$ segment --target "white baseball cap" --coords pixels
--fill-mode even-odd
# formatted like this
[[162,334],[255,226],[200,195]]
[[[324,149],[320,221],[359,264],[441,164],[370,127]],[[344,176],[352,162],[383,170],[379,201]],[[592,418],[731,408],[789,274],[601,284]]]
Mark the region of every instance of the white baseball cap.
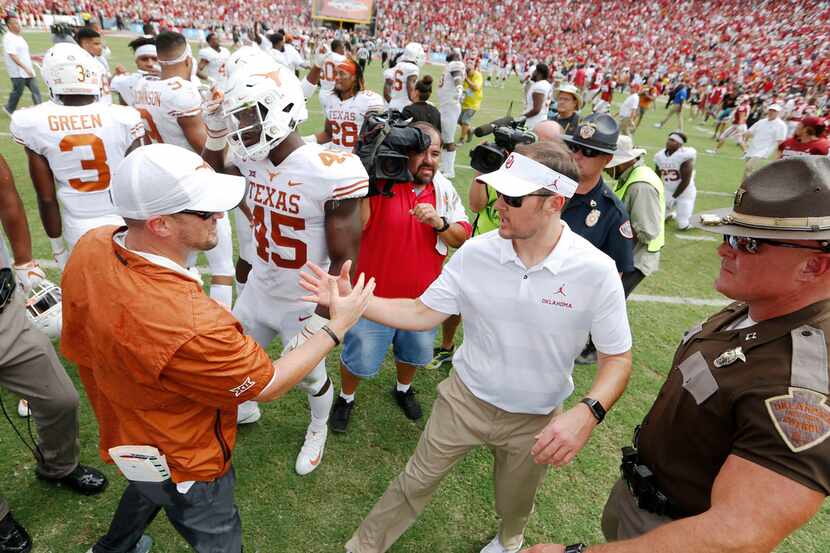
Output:
[[782,110],[782,107],[778,104],[777,103],[773,103],[767,108],[768,112],[769,110],[773,110],[779,112],[783,111]]
[[118,215],[129,219],[144,220],[154,216],[174,214],[186,210],[212,212],[225,212],[239,205],[245,193],[245,178],[217,173],[199,156],[190,150],[169,144],[160,143],[140,147],[129,154],[114,171],[110,193],[111,200]]
[[517,197],[529,194],[543,188],[560,195],[569,198],[573,196],[578,186],[578,182],[526,156],[512,152],[498,170],[480,176],[476,179],[491,186],[497,191],[507,196]]

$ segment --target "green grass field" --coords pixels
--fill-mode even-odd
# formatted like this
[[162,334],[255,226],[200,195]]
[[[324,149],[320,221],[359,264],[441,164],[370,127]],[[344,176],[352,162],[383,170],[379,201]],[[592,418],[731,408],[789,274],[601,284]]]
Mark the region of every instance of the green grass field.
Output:
[[[389,356],[379,377],[361,385],[349,433],[330,436],[322,467],[307,477],[296,476],[293,467],[309,418],[305,394],[295,391],[275,403],[262,406],[265,414],[258,424],[241,428],[234,461],[238,477],[237,500],[242,515],[246,552],[294,551],[308,553],[337,553],[413,451],[426,419],[417,424],[408,421],[394,404],[389,392],[396,376]],[[599,520],[604,501],[618,474],[619,448],[629,443],[633,429],[650,406],[670,366],[672,356],[683,331],[715,311],[717,307],[637,301],[630,303],[629,314],[635,341],[633,374],[628,390],[574,462],[562,470],[551,470],[537,497],[537,508],[525,535],[527,545],[544,541],[596,543],[602,541]],[[82,462],[104,469],[112,484],[104,494],[89,499],[48,485],[34,478],[34,460],[8,427],[0,433],[0,491],[8,498],[16,518],[32,533],[36,552],[84,552],[106,530],[125,482],[113,466],[104,466],[97,455],[97,423],[82,393],[81,418]],[[474,451],[451,472],[422,516],[391,550],[398,553],[473,553],[489,541],[497,527],[491,478],[491,458],[487,450]],[[636,293],[718,300],[711,284],[717,271],[716,241],[680,240],[673,222],[669,224],[660,272],[643,281]],[[698,210],[728,206],[743,169],[737,146],[729,145],[716,157],[702,152],[713,145],[710,125],[687,121],[686,131],[699,154],[697,166]],[[9,161],[28,213],[36,258],[51,258],[51,252],[37,215],[35,195],[28,174],[23,150],[7,136],[9,118],[0,114],[0,132],[4,133],[0,151]],[[830,508],[826,504],[822,512],[781,546],[778,551],[830,552]],[[514,78],[505,89],[486,88],[483,107],[474,120],[475,126],[505,114],[509,100],[516,100],[515,114],[521,110],[520,84]],[[148,529],[156,542],[153,551],[162,553],[191,551],[162,515]],[[647,118],[636,135],[637,145],[649,149],[649,159],[663,144],[670,128],[659,130],[651,126],[664,115],[661,103]],[[424,370],[416,376],[415,386],[428,416],[437,383],[446,375]],[[473,172],[468,168],[470,145],[463,146],[458,158],[456,185],[464,198]],[[126,39],[111,37],[106,40],[114,52],[112,62],[133,67]],[[590,386],[594,373],[593,367],[575,367],[576,399]],[[323,120],[316,95],[310,104],[311,119],[302,126],[302,135],[321,129]],[[42,54],[51,43],[47,34],[27,34],[32,53]],[[381,71],[377,61],[368,68],[368,88],[381,91]],[[330,375],[339,383],[337,354],[328,359]],[[4,102],[11,86],[4,72],[0,77],[0,88]],[[3,392],[6,409],[13,413],[17,399]],[[81,391],[75,367],[66,362],[67,370]],[[705,232],[689,231],[683,237],[704,237]],[[425,70],[437,76],[441,69],[429,66]],[[26,423],[11,414],[19,428]],[[31,103],[27,92],[21,105]],[[41,81],[41,93],[49,95]]]

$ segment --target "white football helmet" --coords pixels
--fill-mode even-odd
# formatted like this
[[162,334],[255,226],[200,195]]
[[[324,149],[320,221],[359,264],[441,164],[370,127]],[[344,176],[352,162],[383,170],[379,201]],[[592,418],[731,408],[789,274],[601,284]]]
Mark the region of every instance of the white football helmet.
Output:
[[49,90],[52,100],[59,104],[57,95],[85,95],[98,96],[102,95],[103,68],[99,62],[79,46],[73,43],[58,43],[47,51],[43,58],[42,69],[43,78]]
[[39,284],[34,286],[28,295],[25,303],[27,315],[33,326],[43,332],[51,339],[56,339],[60,337],[62,321],[61,289],[49,280],[44,280]]
[[229,128],[228,143],[235,154],[243,158],[258,161],[264,159],[267,154],[309,117],[301,85],[294,73],[265,54],[240,58],[222,83],[222,108]]
[[421,44],[416,42],[411,42],[406,45],[399,61],[406,61],[414,63],[420,67],[426,61],[426,54]]

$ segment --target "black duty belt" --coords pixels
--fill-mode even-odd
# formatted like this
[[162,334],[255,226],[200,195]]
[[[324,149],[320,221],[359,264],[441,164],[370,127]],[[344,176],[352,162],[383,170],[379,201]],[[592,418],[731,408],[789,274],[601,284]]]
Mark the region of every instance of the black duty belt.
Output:
[[633,447],[623,447],[622,452],[621,474],[633,496],[637,499],[637,503],[639,508],[651,513],[675,519],[688,518],[689,514],[678,506],[658,488],[654,474],[649,467],[640,462],[638,450]]
[[16,286],[12,270],[8,268],[0,269],[0,313],[9,304],[14,293]]

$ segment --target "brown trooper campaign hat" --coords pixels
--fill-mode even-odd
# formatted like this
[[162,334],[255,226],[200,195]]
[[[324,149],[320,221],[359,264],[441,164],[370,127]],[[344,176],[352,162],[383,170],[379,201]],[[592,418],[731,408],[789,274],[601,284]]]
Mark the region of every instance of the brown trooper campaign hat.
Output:
[[703,212],[692,217],[692,225],[698,229],[721,234],[758,238],[801,240],[830,240],[830,158],[822,156],[800,156],[775,161],[748,176],[742,183],[735,194],[733,207]]

